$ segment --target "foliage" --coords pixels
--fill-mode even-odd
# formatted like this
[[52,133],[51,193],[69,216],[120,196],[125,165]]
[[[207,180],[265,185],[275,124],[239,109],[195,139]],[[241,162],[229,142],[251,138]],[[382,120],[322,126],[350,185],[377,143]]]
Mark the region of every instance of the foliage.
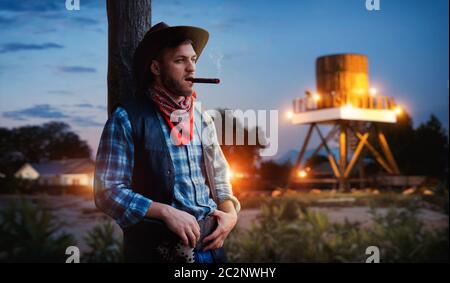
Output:
[[[247,230],[234,230],[225,243],[230,262],[364,262],[367,256],[364,252],[368,246],[377,246],[380,250],[381,262],[448,262],[449,239],[448,228],[442,229],[426,230],[417,217],[418,206],[409,204],[399,208],[390,208],[384,215],[372,208],[372,226],[363,226],[357,223],[331,223],[325,214],[312,211],[302,205],[294,198],[278,198],[274,202],[267,201],[262,205],[259,219]],[[12,202],[10,207],[0,213],[0,262],[63,262],[66,258],[65,249],[76,244],[72,237],[64,233],[62,224],[40,204],[35,205],[28,201]],[[115,234],[113,223],[107,220],[95,227],[83,238],[90,250],[81,256],[82,262],[119,262],[123,261],[122,248],[122,239]]]
[[369,240],[379,246],[383,262],[448,262],[449,243],[448,238],[449,228],[431,232],[424,229],[422,222],[419,221],[417,216],[418,210],[417,206],[413,205],[401,210],[390,207],[386,215],[379,215],[374,208],[371,213],[372,213],[374,224],[373,228],[369,232]]
[[385,134],[395,158],[403,174],[414,175],[422,175],[438,177],[446,177],[448,173],[449,159],[449,142],[447,130],[443,128],[441,122],[432,114],[428,121],[419,125],[418,129],[413,129],[412,120],[406,111],[399,118],[399,123],[382,125],[380,128]]
[[53,160],[67,158],[89,158],[91,154],[91,150],[86,141],[81,140],[79,136],[74,132],[70,130],[70,126],[63,122],[47,122],[40,126],[24,126],[12,129],[0,128],[0,170],[7,174],[15,173],[7,171],[19,169],[15,166],[24,162],[39,162],[47,160]]
[[[263,138],[264,136],[263,131],[259,128],[254,128],[250,129],[234,116],[228,111],[224,109],[218,109],[220,116],[214,115],[214,121],[217,131],[218,139],[222,150],[231,167],[233,170],[245,173],[253,173],[256,168],[256,162],[260,160],[259,150],[265,147],[267,141]],[[233,125],[233,135],[231,140],[226,135],[226,125]],[[252,136],[256,139],[253,141]]]
[[66,257],[65,252],[67,247],[75,245],[75,241],[71,235],[62,232],[63,223],[57,221],[54,215],[47,211],[39,204],[35,205],[28,201],[23,200],[18,202],[11,202],[8,208],[0,212],[0,261],[9,262],[64,262]]
[[287,183],[290,173],[291,175],[292,165],[288,162],[283,164],[279,164],[273,161],[265,161],[267,162],[262,162],[259,169],[259,173],[262,179],[266,180],[270,180],[272,185],[285,186]]
[[380,247],[381,262],[420,262],[441,261],[448,262],[448,228],[434,232],[424,230],[418,219],[414,208],[409,207],[405,210],[392,209],[384,216],[373,213],[374,229],[364,228],[358,224],[346,222],[342,224],[330,223],[326,215],[316,212],[312,212],[299,206],[297,202],[290,200],[277,205],[266,204],[262,206],[262,213],[257,222],[247,231],[234,230],[226,242],[226,247],[230,260],[234,262],[364,262],[366,257],[365,251],[368,246],[376,246]]
[[448,134],[439,121],[433,114],[426,123],[419,126],[415,132],[414,143],[416,151],[415,154],[416,157],[414,161],[418,164],[421,164],[420,170],[420,174],[429,176],[444,177],[448,178],[449,154]]
[[24,193],[29,194],[33,192],[33,190],[35,183],[33,180],[16,178],[9,176],[4,177],[6,178],[0,178],[0,194],[9,194]]
[[122,240],[118,238],[114,235],[114,227],[112,221],[106,221],[93,228],[87,235],[84,239],[89,247],[90,251],[84,255],[87,262],[121,262],[123,259],[122,249],[123,250],[122,244]]

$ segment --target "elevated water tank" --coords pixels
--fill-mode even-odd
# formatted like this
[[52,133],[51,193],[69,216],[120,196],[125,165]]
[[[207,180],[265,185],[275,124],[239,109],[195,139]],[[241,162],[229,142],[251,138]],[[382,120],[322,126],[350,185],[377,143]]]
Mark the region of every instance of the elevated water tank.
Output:
[[358,107],[366,107],[366,105],[359,105],[367,100],[363,98],[369,95],[368,60],[367,55],[355,54],[337,54],[318,57],[316,61],[316,73],[317,91],[320,96],[320,100],[318,104],[318,108],[340,107],[349,104]]

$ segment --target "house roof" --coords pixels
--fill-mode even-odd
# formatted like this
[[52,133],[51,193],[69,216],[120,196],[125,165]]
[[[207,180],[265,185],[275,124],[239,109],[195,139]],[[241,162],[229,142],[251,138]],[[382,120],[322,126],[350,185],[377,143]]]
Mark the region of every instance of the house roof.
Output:
[[66,174],[77,174],[92,173],[94,170],[94,165],[93,161],[87,158],[82,158],[78,159],[74,159],[54,160],[46,162],[38,163],[31,163],[30,165],[42,176],[50,176]]

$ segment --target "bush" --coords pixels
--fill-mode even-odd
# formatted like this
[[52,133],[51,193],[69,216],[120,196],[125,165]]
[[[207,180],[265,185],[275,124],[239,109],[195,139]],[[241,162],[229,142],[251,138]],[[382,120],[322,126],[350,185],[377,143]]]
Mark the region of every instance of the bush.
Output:
[[365,250],[369,246],[376,246],[380,247],[381,262],[389,262],[448,261],[448,228],[434,233],[424,230],[417,217],[415,208],[409,207],[405,210],[399,210],[391,209],[387,215],[383,216],[373,214],[374,225],[373,229],[362,228],[359,224],[346,222],[342,224],[336,224],[330,223],[326,215],[302,209],[294,200],[275,205],[268,203],[262,206],[262,212],[258,222],[247,231],[234,230],[226,242],[226,247],[230,261],[235,262],[364,262],[366,258]]
[[84,239],[88,246],[89,246],[90,250],[86,255],[86,262],[106,262],[110,263],[115,262],[123,262],[123,241],[114,236],[114,227],[112,221],[106,221],[93,228]]
[[425,230],[422,223],[417,219],[418,207],[414,206],[410,206],[401,210],[390,208],[385,216],[378,215],[374,209],[372,209],[372,214],[374,222],[374,226],[369,232],[369,238],[374,244],[380,248],[381,257],[384,262],[448,262],[449,242],[448,228],[439,230],[433,232]]
[[34,205],[27,201],[23,200],[18,202],[12,202],[8,208],[0,212],[0,261],[5,262],[65,262],[66,257],[65,252],[68,246],[75,245],[75,241],[72,236],[61,232],[63,224],[57,221],[54,215],[44,209],[40,204]]
[[0,178],[0,194],[4,194],[19,193],[29,194],[33,192],[33,187],[34,189],[35,184],[34,180],[30,180],[17,178],[9,176],[8,176],[4,178]]

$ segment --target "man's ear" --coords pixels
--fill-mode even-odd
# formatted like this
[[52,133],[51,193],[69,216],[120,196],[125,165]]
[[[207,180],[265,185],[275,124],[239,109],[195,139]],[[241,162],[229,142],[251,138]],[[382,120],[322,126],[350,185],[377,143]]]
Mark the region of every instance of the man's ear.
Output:
[[150,67],[150,69],[153,75],[158,76],[160,75],[160,69],[159,62],[155,60],[152,60]]

